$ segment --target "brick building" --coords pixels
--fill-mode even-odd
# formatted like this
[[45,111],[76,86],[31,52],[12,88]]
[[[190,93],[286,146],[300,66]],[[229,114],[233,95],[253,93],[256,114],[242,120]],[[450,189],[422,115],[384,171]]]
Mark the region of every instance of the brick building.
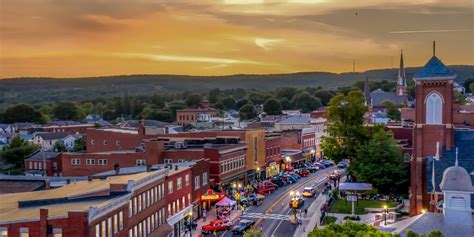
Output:
[[265,151],[266,173],[266,177],[270,177],[276,175],[280,173],[280,167],[283,161],[282,159],[281,150],[281,134],[277,133],[270,133],[272,134],[267,134],[265,138]]
[[189,125],[196,122],[205,122],[210,121],[211,117],[213,117],[217,116],[217,110],[210,108],[200,108],[196,109],[185,109],[177,110],[176,113],[176,121],[178,125],[183,126]]
[[73,134],[85,134],[87,129],[90,128],[94,128],[95,125],[93,124],[76,124],[74,125],[54,125],[42,127],[42,130],[45,132],[56,132],[54,133],[60,132],[65,133],[70,135]]
[[191,168],[178,167],[177,169],[165,169],[129,175],[114,176],[106,179],[94,179],[76,182],[61,188],[37,192],[30,192],[0,195],[0,233],[4,236],[57,236],[142,236],[146,235],[163,236],[182,236],[184,229],[184,220],[192,215],[192,191]]

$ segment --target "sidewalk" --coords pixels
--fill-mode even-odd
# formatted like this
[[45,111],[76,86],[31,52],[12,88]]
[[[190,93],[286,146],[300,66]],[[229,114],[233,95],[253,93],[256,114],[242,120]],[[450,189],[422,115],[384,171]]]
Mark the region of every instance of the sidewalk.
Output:
[[325,194],[320,194],[317,198],[311,205],[308,210],[308,214],[306,218],[302,218],[302,224],[298,227],[294,233],[293,237],[305,237],[309,234],[307,233],[310,232],[315,228],[320,225],[320,218],[321,214],[320,210],[321,206],[325,203],[329,196]]
[[[207,213],[206,221],[204,222],[205,221],[201,218],[197,220],[196,219],[197,225],[196,229],[192,231],[192,233],[193,237],[197,237],[201,235],[202,226],[209,224],[212,221],[216,219],[217,219],[216,214],[216,206],[209,211]],[[240,211],[238,210],[233,210],[228,218],[233,223],[239,216]]]

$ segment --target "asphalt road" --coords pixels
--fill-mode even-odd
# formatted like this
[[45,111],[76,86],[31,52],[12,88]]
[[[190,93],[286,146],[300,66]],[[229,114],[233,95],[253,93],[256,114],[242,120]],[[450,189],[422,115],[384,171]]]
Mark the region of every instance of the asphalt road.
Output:
[[[290,200],[290,192],[293,191],[302,193],[302,190],[307,186],[312,186],[316,183],[320,182],[336,168],[336,165],[328,168],[312,173],[306,177],[303,177],[294,184],[278,188],[275,192],[267,196],[263,203],[259,206],[253,206],[249,208],[241,219],[248,219],[256,221],[256,226],[263,229],[265,237],[292,237],[298,225],[293,224],[288,221],[287,216],[292,214],[289,204]],[[304,216],[304,209],[308,209],[311,204],[316,200],[316,196],[312,198],[305,198],[304,206],[300,208]],[[321,192],[324,187],[324,183],[317,188],[317,195]],[[225,232],[223,236],[233,236],[231,232]],[[299,212],[298,214],[297,213],[299,219]]]

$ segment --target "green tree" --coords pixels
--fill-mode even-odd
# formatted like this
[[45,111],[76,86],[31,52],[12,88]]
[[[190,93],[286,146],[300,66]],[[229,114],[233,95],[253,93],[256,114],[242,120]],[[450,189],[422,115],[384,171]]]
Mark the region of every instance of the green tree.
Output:
[[85,102],[87,103],[83,103],[81,107],[82,107],[82,109],[86,115],[90,114],[95,113],[94,109],[94,105],[90,102]]
[[330,224],[322,228],[315,228],[312,232],[308,233],[308,237],[361,237],[365,236],[388,237],[392,237],[399,236],[399,234],[393,234],[385,232],[379,230],[373,226],[365,223],[360,223],[348,221],[342,224]]
[[210,103],[214,104],[218,102],[218,100],[220,93],[220,89],[218,88],[213,88],[215,89],[211,89],[208,93],[208,98]]
[[186,104],[183,101],[179,100],[174,100],[168,104],[168,108],[171,112],[173,116],[173,119],[175,119],[176,114],[176,110],[178,110],[186,108]]
[[165,122],[172,122],[173,120],[173,116],[171,111],[167,109],[153,109],[148,107],[146,108],[145,108],[141,114],[141,117],[145,119],[156,120],[162,121]]
[[402,151],[393,138],[393,134],[389,131],[385,131],[383,125],[377,125],[372,128],[371,137],[369,141],[360,145],[357,150],[357,153],[349,168],[349,172],[355,176],[358,181],[371,183],[378,191],[384,194],[405,193],[407,192],[409,179],[407,169],[404,162]]
[[76,104],[72,102],[59,102],[53,109],[53,116],[58,119],[63,120],[76,120],[81,118],[81,112]]
[[188,107],[198,107],[201,102],[201,96],[198,94],[194,93],[187,95],[185,102]]
[[314,94],[314,96],[320,99],[322,103],[322,105],[326,106],[329,103],[330,99],[335,95],[329,91],[325,90],[317,90]]
[[35,110],[31,105],[25,104],[20,104],[18,105],[12,106],[7,108],[4,115],[4,121],[5,123],[26,122],[39,123],[43,122],[43,118],[42,114],[38,111]]
[[253,119],[257,116],[255,107],[253,104],[249,103],[245,105],[239,110],[239,115],[241,120],[248,120]]
[[291,101],[286,98],[282,98],[281,100],[280,98],[280,102],[282,106],[282,110],[287,110],[292,109]]
[[263,105],[263,110],[266,114],[271,115],[277,115],[281,114],[282,107],[281,103],[277,99],[271,98],[270,97]]
[[244,232],[244,233],[243,237],[263,237],[264,235],[264,233],[260,230],[254,227],[251,228]]
[[391,119],[391,120],[400,121],[400,115],[401,117],[400,109],[400,105],[396,105],[391,102],[392,101],[386,100],[382,102],[382,106],[385,107],[385,110],[387,114],[387,117]]
[[249,100],[247,99],[240,99],[242,100],[238,100],[236,104],[236,109],[239,110],[240,110],[240,108],[249,103]]
[[82,151],[86,150],[86,143],[84,137],[80,137],[80,138],[75,140],[73,148],[73,151]]
[[235,109],[236,107],[236,103],[234,99],[230,97],[226,97],[228,98],[223,99],[221,102],[226,110],[228,110]]
[[67,149],[63,142],[61,141],[56,141],[54,145],[53,146],[52,150],[58,152],[63,152],[67,151]]
[[29,144],[27,141],[22,139],[18,136],[14,136],[11,140],[10,143],[2,148],[1,157],[6,163],[15,165],[17,167],[23,167],[25,157],[31,154],[38,149],[38,147],[34,145]]
[[165,99],[163,98],[164,97],[155,93],[151,98],[150,102],[155,105],[159,108],[164,108],[165,106]]
[[286,98],[289,100],[291,100],[294,96],[298,94],[299,90],[297,88],[289,87],[280,87],[275,90],[275,97],[278,98]]
[[267,94],[260,91],[258,92],[253,92],[248,95],[248,99],[254,103],[256,105],[260,105],[264,103],[267,99],[272,97]]
[[367,108],[364,104],[364,97],[361,91],[357,90],[358,91],[352,91],[346,96],[342,94],[338,94],[330,100],[328,106],[326,131],[328,135],[322,137],[322,142],[321,147],[325,156],[333,160],[338,161],[348,158],[350,159],[355,156],[357,147],[361,143],[362,143],[368,139],[368,134],[367,130],[364,126],[364,116],[367,111]]
[[301,110],[302,112],[307,113],[315,110],[322,106],[321,100],[318,98],[313,96],[307,92],[303,92],[294,96],[291,102],[293,107]]

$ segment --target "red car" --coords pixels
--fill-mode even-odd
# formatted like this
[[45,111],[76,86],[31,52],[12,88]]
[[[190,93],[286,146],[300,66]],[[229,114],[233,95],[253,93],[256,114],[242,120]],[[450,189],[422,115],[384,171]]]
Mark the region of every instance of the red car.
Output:
[[208,234],[212,234],[214,231],[217,232],[225,231],[230,230],[231,225],[230,221],[226,218],[221,218],[223,219],[217,219],[210,222],[210,224],[202,226],[202,233]]
[[258,193],[262,195],[265,195],[269,193],[274,191],[278,186],[269,181],[264,181],[264,182],[257,185],[255,187]]
[[298,169],[294,171],[296,172],[295,173],[302,177],[304,177],[308,175],[309,175],[310,172],[307,170]]

